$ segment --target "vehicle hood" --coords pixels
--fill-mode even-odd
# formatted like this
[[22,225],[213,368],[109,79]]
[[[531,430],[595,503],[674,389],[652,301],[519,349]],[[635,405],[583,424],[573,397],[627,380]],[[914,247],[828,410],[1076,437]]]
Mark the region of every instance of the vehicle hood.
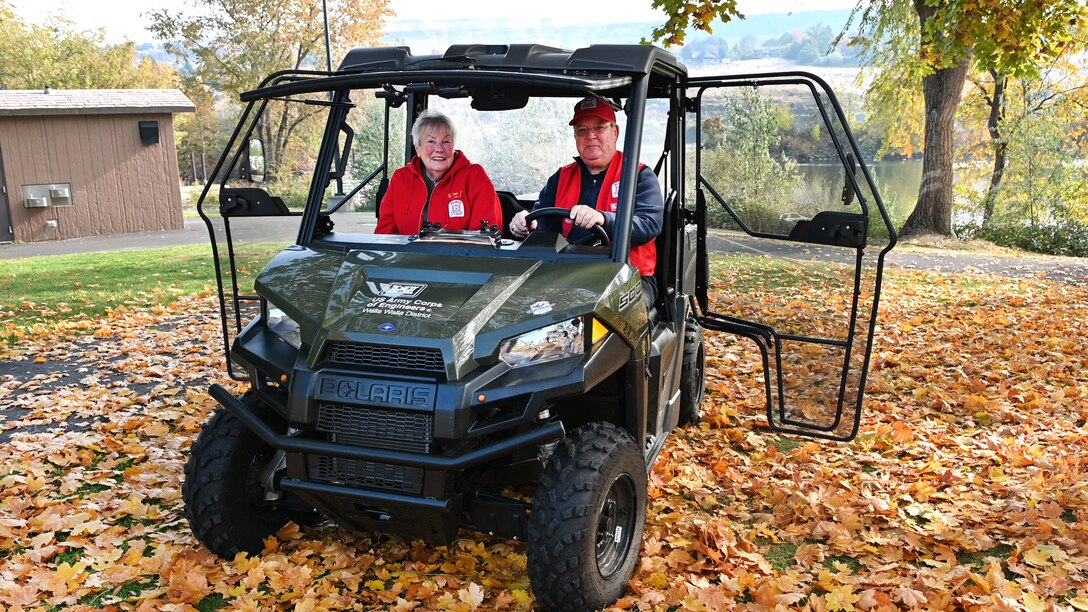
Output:
[[316,250],[298,246],[289,248],[272,260],[256,280],[256,291],[299,323],[304,345],[309,347],[308,365],[315,368],[324,358],[325,346],[332,341],[441,349],[449,378],[459,378],[484,362],[494,362],[503,340],[566,319],[595,312],[623,327],[618,314],[620,288],[629,285],[630,267],[612,262],[542,262],[535,259],[437,255],[362,249],[345,253]]

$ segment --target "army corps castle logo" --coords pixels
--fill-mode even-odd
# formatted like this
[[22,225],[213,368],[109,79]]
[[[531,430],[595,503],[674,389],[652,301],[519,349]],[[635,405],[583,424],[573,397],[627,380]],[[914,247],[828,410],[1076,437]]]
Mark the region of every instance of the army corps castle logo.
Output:
[[427,284],[401,282],[381,283],[369,281],[366,284],[373,294],[383,297],[398,298],[414,298],[421,294],[426,288]]

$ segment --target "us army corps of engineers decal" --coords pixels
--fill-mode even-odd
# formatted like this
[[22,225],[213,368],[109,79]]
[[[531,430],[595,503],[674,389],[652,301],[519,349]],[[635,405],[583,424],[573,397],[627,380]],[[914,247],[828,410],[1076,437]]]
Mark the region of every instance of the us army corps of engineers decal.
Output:
[[442,298],[430,298],[423,295],[429,286],[422,283],[396,282],[378,282],[368,281],[359,297],[365,300],[360,310],[364,313],[403,318],[428,319],[436,318],[445,319],[452,315],[477,288],[477,286],[456,284],[432,286],[430,293],[441,294]]

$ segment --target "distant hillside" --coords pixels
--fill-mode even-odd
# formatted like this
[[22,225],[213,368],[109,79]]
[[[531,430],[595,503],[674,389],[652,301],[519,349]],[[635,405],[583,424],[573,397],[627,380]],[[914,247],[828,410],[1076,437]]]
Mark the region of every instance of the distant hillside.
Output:
[[479,19],[461,19],[441,21],[413,19],[400,19],[386,25],[386,34],[382,41],[391,44],[406,44],[411,47],[414,53],[423,54],[444,51],[451,43],[479,43],[502,44],[534,43],[566,48],[575,48],[596,44],[635,44],[645,37],[649,37],[656,23],[634,23],[610,24],[606,26],[571,24],[568,19],[557,19],[543,20]]
[[176,58],[166,51],[163,45],[155,43],[142,43],[137,45],[137,53],[139,57],[148,57],[157,62],[163,62],[177,66]]
[[[536,43],[569,48],[575,48],[593,44],[634,44],[650,36],[654,28],[662,24],[653,22],[582,25],[572,25],[568,19],[530,20],[492,19],[459,19],[442,21],[403,18],[386,24],[386,35],[382,41],[391,44],[408,44],[416,54],[444,51],[450,43]],[[754,15],[728,23],[718,22],[714,27],[713,35],[734,43],[749,35],[760,41],[794,31],[801,31],[818,24],[829,26],[837,35],[851,13],[850,9]],[[691,29],[688,33],[686,43],[692,44],[709,37],[707,33]]]
[[[840,9],[839,10],[807,11],[752,15],[743,20],[738,20],[724,24],[720,22],[713,27],[713,35],[721,37],[734,42],[746,36],[752,36],[760,40],[796,30],[803,31],[814,25],[821,24],[829,26],[836,34],[842,29],[853,9]],[[691,43],[710,35],[703,32],[689,30],[687,42]]]
[[[409,45],[416,54],[441,53],[452,43],[488,43],[497,44],[536,43],[570,49],[595,44],[635,44],[648,37],[660,23],[653,22],[598,24],[571,23],[568,16],[544,20],[515,20],[507,18],[469,18],[440,21],[425,19],[400,18],[385,24],[386,34],[381,41],[388,45]],[[743,20],[715,24],[713,36],[734,45],[749,36],[760,42],[792,32],[805,32],[808,28],[820,24],[827,26],[837,34],[842,28],[850,14],[850,9],[753,15]],[[143,43],[137,47],[140,57],[147,56],[182,68],[176,58],[165,52],[161,44]],[[690,30],[686,40],[687,45],[697,45],[711,37],[705,32]],[[336,53],[341,56],[347,50],[336,48]],[[671,49],[680,55],[683,48]]]

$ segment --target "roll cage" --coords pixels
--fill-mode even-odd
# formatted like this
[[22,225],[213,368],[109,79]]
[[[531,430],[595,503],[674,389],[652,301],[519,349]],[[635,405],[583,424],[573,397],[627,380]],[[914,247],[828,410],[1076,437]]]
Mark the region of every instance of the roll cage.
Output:
[[[321,243],[329,211],[323,196],[330,183],[343,179],[345,161],[354,135],[343,120],[353,105],[347,92],[370,88],[385,104],[385,130],[381,164],[359,182],[352,194],[381,177],[377,194],[382,194],[389,172],[390,110],[406,105],[406,131],[432,98],[471,98],[475,110],[500,111],[522,107],[529,98],[597,96],[621,108],[627,118],[622,151],[641,150],[647,100],[660,99],[669,102],[662,154],[653,166],[673,207],[666,214],[675,231],[693,224],[697,236],[695,253],[681,253],[674,244],[675,259],[663,268],[679,276],[693,256],[696,264],[694,282],[673,278],[675,292],[690,299],[690,307],[704,328],[729,332],[753,341],[760,351],[768,425],[782,431],[832,439],[848,440],[857,433],[879,297],[884,257],[896,242],[895,232],[840,105],[826,82],[808,73],[760,74],[719,77],[692,77],[670,52],[638,45],[599,45],[571,52],[537,45],[454,45],[441,55],[413,56],[407,48],[358,49],[349,53],[336,71],[285,71],[272,75],[240,98],[247,104],[226,148],[234,154],[221,157],[197,207],[212,236],[225,346],[229,355],[231,339],[243,326],[244,305],[260,302],[259,296],[245,294],[240,286],[230,222],[233,217],[275,215],[300,217],[297,245]],[[814,215],[797,214],[789,231],[771,231],[752,225],[704,172],[707,99],[715,92],[757,90],[782,86],[798,87],[814,99],[819,122],[827,128],[836,161],[844,168],[843,198],[857,212],[823,210]],[[739,232],[765,243],[815,245],[847,255],[855,269],[849,283],[847,323],[839,336],[784,332],[777,325],[740,312],[721,311],[711,300],[708,213],[714,204],[724,208]],[[303,210],[290,210],[260,189],[238,189],[227,186],[228,179],[245,173],[247,148],[259,118],[270,102],[308,94],[307,104],[328,107],[324,135]],[[841,366],[832,395],[825,394],[831,412],[791,408],[798,398],[805,402],[804,389],[789,385],[793,345],[824,348]],[[623,169],[616,228],[608,258],[614,262],[626,262],[639,156],[627,155]],[[204,206],[214,183],[218,185],[225,253],[221,254],[215,228]],[[405,136],[405,161],[413,154],[410,138]],[[381,244],[394,251],[414,245]],[[882,245],[871,244],[874,232],[882,235]],[[880,231],[871,232],[870,221],[880,221]],[[518,256],[504,251],[496,256]]]

